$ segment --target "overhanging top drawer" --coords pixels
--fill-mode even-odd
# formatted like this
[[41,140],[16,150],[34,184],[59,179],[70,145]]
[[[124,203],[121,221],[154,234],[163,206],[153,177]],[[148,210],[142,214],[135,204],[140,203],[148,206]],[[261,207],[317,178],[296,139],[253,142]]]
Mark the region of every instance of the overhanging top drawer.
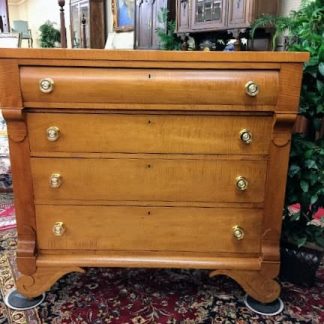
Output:
[[[22,92],[25,105],[33,107],[33,104],[46,103],[56,104],[69,103],[123,104],[130,105],[134,104],[179,105],[190,105],[194,106],[201,105],[243,105],[247,106],[262,105],[276,105],[279,80],[279,71],[209,70],[186,70],[99,68],[39,67],[21,67],[20,71]],[[253,80],[260,90],[256,96],[247,95],[246,84]],[[40,90],[40,80],[49,79],[53,81],[53,89],[45,93]]]

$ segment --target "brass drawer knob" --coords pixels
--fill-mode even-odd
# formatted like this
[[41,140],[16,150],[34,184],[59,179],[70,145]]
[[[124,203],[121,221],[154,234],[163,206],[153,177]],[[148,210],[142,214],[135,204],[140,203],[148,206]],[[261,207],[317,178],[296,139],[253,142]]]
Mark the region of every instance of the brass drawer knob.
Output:
[[245,90],[247,94],[248,95],[253,97],[257,95],[259,92],[259,86],[253,81],[248,81],[245,86]]
[[39,87],[41,92],[46,93],[51,93],[53,91],[54,87],[54,81],[50,78],[44,78],[39,81]]
[[56,222],[53,227],[52,230],[53,234],[56,236],[62,236],[64,234],[65,230],[65,228],[63,222]]
[[241,228],[241,227],[237,225],[232,228],[233,237],[234,236],[237,240],[241,240],[243,239],[245,234],[243,228]]
[[248,186],[248,181],[245,177],[239,176],[236,179],[236,185],[237,189],[241,190],[239,191],[243,191],[247,190]]
[[57,141],[59,139],[60,135],[60,130],[59,128],[55,126],[53,126],[49,127],[46,131],[46,133],[48,141]]
[[242,129],[240,132],[240,138],[243,143],[248,144],[252,143],[252,135],[251,131],[250,131],[247,129]]
[[63,179],[62,181],[62,177],[61,175],[57,173],[52,173],[54,174],[51,174],[49,182],[51,188],[56,189],[54,188],[58,188],[62,185]]

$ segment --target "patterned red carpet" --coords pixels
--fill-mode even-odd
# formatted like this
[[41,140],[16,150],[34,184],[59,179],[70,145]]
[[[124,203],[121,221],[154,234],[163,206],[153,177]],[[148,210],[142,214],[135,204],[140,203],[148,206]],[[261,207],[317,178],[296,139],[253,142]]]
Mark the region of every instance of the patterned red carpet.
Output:
[[5,202],[0,200],[0,231],[11,229],[16,227],[15,212],[14,207],[12,202]]
[[14,230],[0,232],[0,287],[1,291],[0,306],[0,323],[28,323],[32,324],[45,323],[99,323],[143,324],[150,323],[181,323],[185,324],[204,323],[208,324],[217,323],[310,323],[317,324],[324,323],[324,268],[320,269],[316,285],[310,289],[300,288],[288,283],[283,283],[282,298],[285,304],[284,312],[274,317],[266,317],[255,314],[248,310],[242,302],[243,292],[239,286],[233,281],[224,277],[208,278],[207,271],[136,269],[122,269],[90,268],[83,274],[70,274],[61,279],[46,295],[44,303],[35,310],[23,312],[9,310],[3,303],[3,296],[14,286],[14,278],[17,274],[15,262],[16,234]]

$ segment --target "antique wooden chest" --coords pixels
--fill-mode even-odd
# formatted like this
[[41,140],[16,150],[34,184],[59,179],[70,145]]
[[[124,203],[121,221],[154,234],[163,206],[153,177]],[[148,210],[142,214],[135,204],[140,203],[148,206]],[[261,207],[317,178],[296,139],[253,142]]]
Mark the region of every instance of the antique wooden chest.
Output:
[[298,107],[303,62],[309,57],[304,53],[198,52],[9,49],[0,51],[0,102],[8,127],[19,240],[17,255],[18,268],[22,274],[16,283],[20,292],[29,297],[39,295],[63,275],[89,266],[106,267],[154,267],[211,269],[210,276],[224,274],[236,280],[249,295],[262,302],[270,302],[279,296],[280,288],[275,279],[279,269],[279,242],[291,133]]

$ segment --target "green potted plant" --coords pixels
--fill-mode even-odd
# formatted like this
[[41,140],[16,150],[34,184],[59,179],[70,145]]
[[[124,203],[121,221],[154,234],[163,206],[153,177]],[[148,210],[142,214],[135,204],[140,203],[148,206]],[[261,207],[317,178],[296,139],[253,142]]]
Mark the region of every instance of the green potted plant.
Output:
[[176,22],[173,20],[169,20],[168,17],[169,11],[165,8],[161,8],[161,9],[158,15],[158,20],[159,24],[164,27],[160,27],[156,28],[156,33],[160,41],[160,45],[161,49],[166,50],[179,50],[181,46],[181,40],[177,35],[175,32],[176,28]]
[[[273,42],[275,48],[276,39],[286,31],[287,51],[306,51],[310,53],[310,60],[304,66],[299,115],[303,118],[303,124],[307,126],[302,133],[293,134],[286,191],[285,206],[283,216],[283,222],[281,255],[282,262],[281,277],[300,284],[311,285],[314,279],[316,270],[320,262],[324,248],[324,146],[323,131],[324,97],[324,11],[323,0],[303,1],[299,10],[290,12],[289,17],[282,17],[264,16],[256,20],[251,30],[252,36],[258,27],[274,27]],[[311,269],[306,269],[306,264],[311,265]]]
[[52,48],[56,47],[56,43],[60,42],[60,31],[55,28],[54,25],[55,23],[48,20],[38,28],[41,33],[40,36],[40,46],[43,48]]

